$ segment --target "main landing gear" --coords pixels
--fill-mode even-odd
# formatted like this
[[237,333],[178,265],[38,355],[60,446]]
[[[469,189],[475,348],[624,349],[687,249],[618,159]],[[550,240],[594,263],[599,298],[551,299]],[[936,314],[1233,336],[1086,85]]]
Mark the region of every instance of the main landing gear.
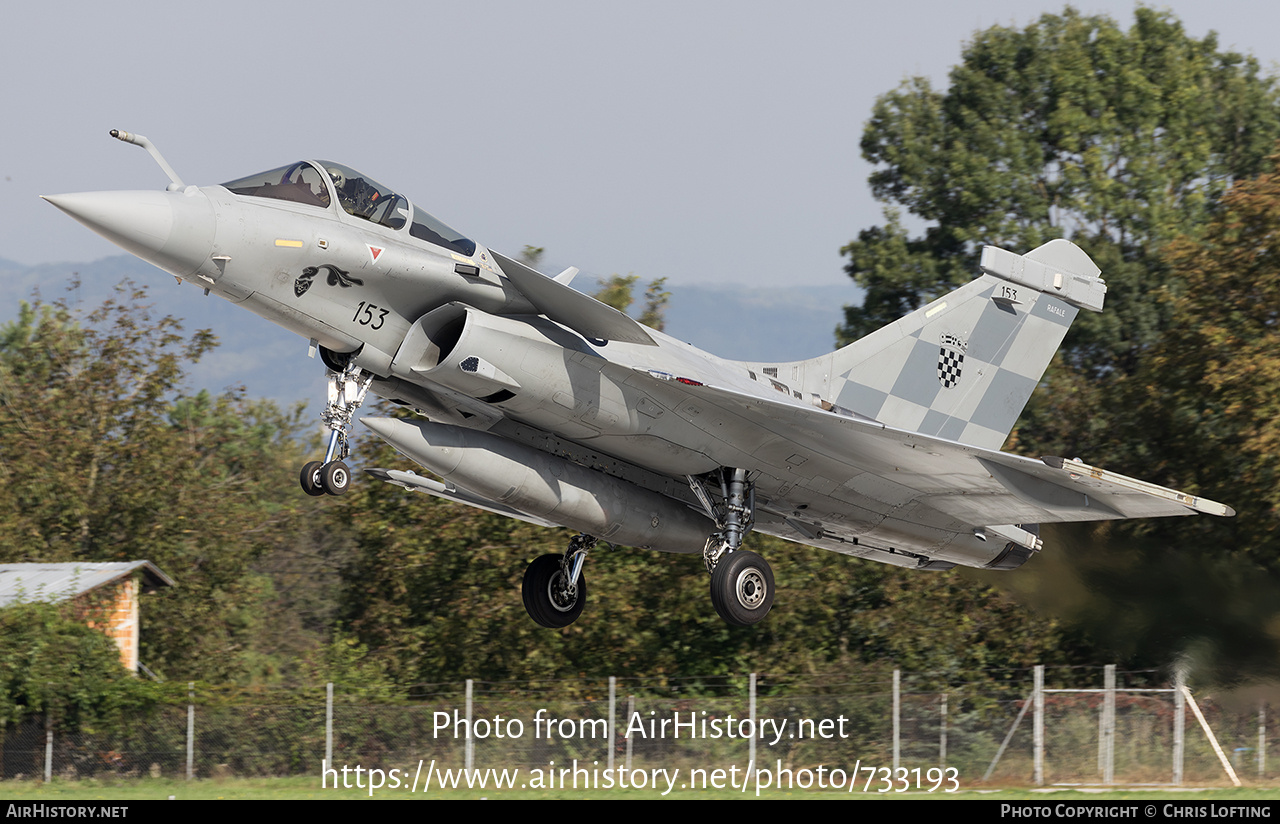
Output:
[[703,551],[704,562],[710,575],[710,595],[712,604],[718,615],[729,625],[743,627],[754,625],[766,616],[772,605],[775,587],[774,578],[769,564],[758,554],[741,548],[744,539],[754,523],[754,483],[750,481],[745,469],[731,469],[721,476],[722,505],[714,505],[700,481],[691,477],[687,479],[696,496],[717,524],[718,531],[710,536]]
[[587,590],[582,570],[587,554],[598,541],[595,537],[580,533],[571,540],[565,555],[545,554],[535,559],[527,568],[522,581],[522,593],[524,605],[530,617],[541,626],[549,628],[563,628],[576,620],[585,606]]
[[339,366],[339,372],[332,369],[328,372],[328,402],[320,418],[330,433],[324,461],[310,461],[301,470],[300,483],[304,492],[312,496],[345,494],[350,485],[351,473],[344,460],[350,452],[348,442],[353,416],[363,401],[374,375],[365,373],[351,362],[330,364],[330,359],[335,357],[326,352],[326,365]]
[[[775,584],[770,565],[759,554],[740,548],[754,521],[754,485],[744,469],[730,469],[720,473],[721,501],[714,503],[701,480],[688,476],[688,484],[718,528],[706,541],[703,556],[710,579],[710,598],[715,611],[729,625],[741,627],[752,626],[765,618],[773,603]],[[576,621],[585,606],[587,590],[582,570],[588,552],[598,543],[598,539],[584,533],[573,537],[564,555],[548,554],[536,558],[526,569],[522,583],[523,603],[530,617],[542,627],[562,628]]]

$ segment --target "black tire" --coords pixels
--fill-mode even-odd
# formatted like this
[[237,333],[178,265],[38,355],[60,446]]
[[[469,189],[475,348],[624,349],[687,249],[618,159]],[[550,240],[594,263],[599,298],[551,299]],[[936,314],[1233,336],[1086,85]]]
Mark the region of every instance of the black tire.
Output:
[[342,495],[348,490],[351,478],[350,471],[343,461],[334,461],[323,466],[320,475],[321,484],[325,493],[332,495]]
[[[722,600],[720,596],[720,591],[717,587],[715,572],[713,569],[709,587],[711,603],[716,613],[720,618],[728,623],[732,623],[729,617],[725,614]],[[723,561],[727,561],[731,554],[727,554],[723,556]]]
[[300,484],[303,490],[307,495],[315,497],[326,493],[320,482],[320,470],[324,464],[318,461],[313,461],[305,464],[302,469],[300,475]]
[[576,590],[576,597],[569,603],[558,601],[552,590],[560,582],[562,556],[557,554],[546,554],[535,559],[526,569],[522,583],[522,597],[527,613],[538,625],[549,628],[562,628],[574,622],[579,616],[584,608],[587,596],[585,574],[579,574]]
[[728,624],[741,627],[752,626],[764,618],[772,606],[775,588],[773,575],[769,564],[755,552],[740,550],[728,554],[721,559],[711,577],[710,590],[712,604],[719,616]]

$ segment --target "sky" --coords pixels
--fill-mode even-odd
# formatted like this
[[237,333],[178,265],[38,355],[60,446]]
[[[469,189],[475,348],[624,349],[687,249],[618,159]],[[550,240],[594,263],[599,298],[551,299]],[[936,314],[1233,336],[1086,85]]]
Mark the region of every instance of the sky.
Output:
[[[90,261],[121,252],[38,199],[40,194],[107,189],[163,188],[168,180],[144,150],[108,138],[113,127],[149,136],[186,183],[214,184],[310,157],[342,162],[391,187],[452,226],[498,251],[516,254],[527,244],[545,247],[544,270],[578,266],[587,276],[633,273],[645,280],[667,276],[671,283],[798,287],[848,283],[839,250],[862,229],[883,222],[857,146],[874,99],[913,75],[927,76],[940,88],[973,32],[998,24],[1024,26],[1065,4],[1035,0],[875,3],[855,1],[612,2],[575,0],[430,2],[149,2],[94,4],[51,1],[7,5],[5,47],[0,52],[0,256],[23,264]],[[1273,73],[1280,58],[1280,6],[1233,0],[1167,2],[1193,37],[1217,30],[1221,46],[1253,54]],[[1083,13],[1105,13],[1130,26],[1133,2],[1076,3]]]

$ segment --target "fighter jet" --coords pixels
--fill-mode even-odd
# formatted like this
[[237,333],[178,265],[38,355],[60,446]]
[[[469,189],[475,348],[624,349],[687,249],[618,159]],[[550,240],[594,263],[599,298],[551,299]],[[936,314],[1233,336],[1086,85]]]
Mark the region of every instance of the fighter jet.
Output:
[[598,542],[703,556],[715,612],[731,625],[750,626],[764,618],[774,601],[774,579],[768,562],[742,545],[751,530],[837,553],[928,572],[961,566],[1012,571],[1043,549],[1038,524],[1194,514],[1234,515],[1225,505],[1060,457],[1028,458],[999,451],[1079,310],[1102,310],[1107,285],[1090,257],[1067,240],[1053,240],[1023,255],[986,246],[975,280],[836,352],[799,362],[761,363],[725,360],[651,329],[569,286],[575,268],[550,278],[449,228],[396,190],[338,162],[304,160],[214,186],[186,185],[145,137],[112,130],[113,137],[149,150],[171,181],[164,191],[116,191],[45,196],[55,207],[147,262],[299,334],[328,369],[328,399],[320,418],[330,435],[325,456],[301,468],[301,486],[310,496],[346,492],[351,423],[368,390],[418,414],[414,417],[364,417],[361,423],[437,478],[394,467],[366,469],[375,479],[530,522],[574,530],[565,553],[535,558],[523,576],[522,599],[534,622],[554,629],[574,622],[587,600],[584,560]]

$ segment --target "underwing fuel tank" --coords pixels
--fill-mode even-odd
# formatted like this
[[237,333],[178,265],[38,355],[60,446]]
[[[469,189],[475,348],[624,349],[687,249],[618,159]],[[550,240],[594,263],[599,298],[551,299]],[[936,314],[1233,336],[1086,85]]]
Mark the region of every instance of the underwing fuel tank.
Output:
[[564,525],[613,543],[674,553],[700,553],[714,526],[706,516],[675,500],[564,459],[489,433],[437,423],[386,418],[361,418],[361,422],[389,444],[430,471],[475,494],[521,512]]

